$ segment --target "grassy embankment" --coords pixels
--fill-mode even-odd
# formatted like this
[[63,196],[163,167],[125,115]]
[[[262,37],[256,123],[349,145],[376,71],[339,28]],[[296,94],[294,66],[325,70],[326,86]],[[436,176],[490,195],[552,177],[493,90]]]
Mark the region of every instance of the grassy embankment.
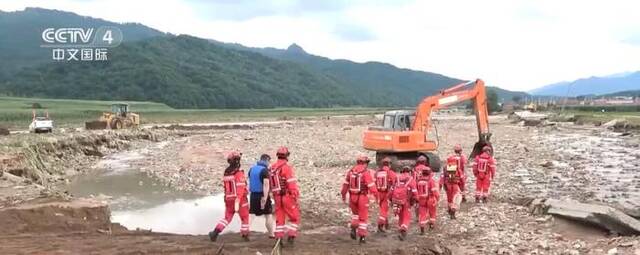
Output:
[[564,112],[556,111],[562,116],[573,116],[577,122],[588,123],[604,123],[614,119],[625,119],[629,124],[636,125],[640,125],[640,106],[577,106],[575,107],[568,107]]
[[229,121],[267,120],[313,116],[327,116],[368,114],[381,113],[388,109],[380,108],[285,108],[263,109],[174,109],[164,104],[149,102],[76,100],[4,97],[0,97],[0,126],[5,126],[11,129],[27,129],[32,117],[32,105],[37,102],[43,109],[36,110],[40,114],[44,114],[44,109],[48,110],[50,116],[54,121],[56,127],[82,127],[86,121],[97,120],[103,111],[109,111],[111,103],[118,102],[124,102],[129,103],[131,111],[141,114],[141,124],[158,123],[188,123],[201,122]]

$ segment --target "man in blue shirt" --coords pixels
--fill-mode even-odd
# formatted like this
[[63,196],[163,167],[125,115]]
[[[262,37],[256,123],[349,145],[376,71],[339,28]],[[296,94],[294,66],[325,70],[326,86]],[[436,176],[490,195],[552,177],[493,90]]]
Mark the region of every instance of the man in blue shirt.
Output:
[[262,154],[260,159],[248,172],[250,199],[250,213],[258,216],[265,215],[265,226],[268,232],[270,238],[274,238],[272,210],[272,203],[270,198],[269,185],[269,166],[270,156],[266,154]]

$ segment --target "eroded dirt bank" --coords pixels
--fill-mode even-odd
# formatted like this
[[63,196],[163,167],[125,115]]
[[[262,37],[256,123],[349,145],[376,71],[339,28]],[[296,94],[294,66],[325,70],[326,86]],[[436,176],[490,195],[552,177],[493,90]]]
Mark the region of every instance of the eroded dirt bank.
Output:
[[[238,130],[166,130],[140,131],[140,137],[120,142],[122,147],[112,148],[106,145],[113,142],[100,142],[99,150],[103,156],[117,150],[146,148],[151,143],[162,140],[164,144],[161,149],[146,150],[141,157],[128,162],[131,166],[151,175],[161,183],[177,190],[211,193],[220,193],[219,180],[225,165],[223,153],[231,149],[239,149],[244,153],[243,165],[246,170],[262,152],[272,154],[279,145],[287,145],[292,152],[291,160],[301,185],[302,235],[292,254],[359,254],[447,254],[449,249],[455,254],[602,254],[614,249],[623,254],[633,254],[640,248],[637,237],[619,237],[544,215],[532,215],[525,202],[537,197],[573,198],[581,201],[610,203],[622,207],[636,205],[637,163],[620,160],[607,160],[613,155],[630,155],[637,158],[638,140],[635,136],[618,137],[601,128],[582,128],[569,123],[546,127],[525,127],[511,123],[503,117],[492,118],[491,126],[499,172],[492,190],[494,198],[487,204],[464,203],[457,220],[449,220],[445,215],[445,202],[440,202],[438,227],[426,236],[418,236],[414,224],[409,242],[400,243],[392,232],[386,235],[372,234],[367,247],[359,246],[349,239],[345,227],[349,212],[339,199],[341,178],[358,153],[364,152],[360,146],[362,130],[378,121],[369,117],[286,122],[264,127],[254,127]],[[88,251],[100,246],[102,253],[161,253],[217,253],[222,243],[211,244],[204,236],[190,236],[115,230],[109,235],[95,229],[75,234],[54,232],[41,235],[33,234],[12,235],[12,242],[38,251],[45,248],[35,244],[44,240],[57,246],[61,253]],[[461,143],[467,154],[476,140],[475,122],[468,118],[447,118],[438,121],[440,156],[445,157],[454,144]],[[235,234],[221,236],[224,254],[268,254],[273,243],[258,233],[249,244],[240,241]],[[72,169],[71,174],[88,170],[101,155],[88,155],[81,149],[74,149],[77,160],[59,159],[47,154],[43,164],[61,164],[60,169]],[[36,180],[35,184],[13,183],[16,179],[11,177],[4,180],[9,190],[28,190],[17,186],[42,186],[42,190],[51,190]],[[37,189],[31,196],[52,196]],[[593,149],[588,137],[595,137],[597,149]],[[626,189],[618,192],[614,189],[621,181]],[[4,205],[18,203],[26,195],[15,195],[18,199]],[[371,209],[371,220],[377,217],[374,205]],[[472,192],[474,179],[470,178],[468,186]],[[67,173],[50,175],[64,179]],[[617,175],[610,179],[607,169]],[[79,250],[70,250],[73,243]]]

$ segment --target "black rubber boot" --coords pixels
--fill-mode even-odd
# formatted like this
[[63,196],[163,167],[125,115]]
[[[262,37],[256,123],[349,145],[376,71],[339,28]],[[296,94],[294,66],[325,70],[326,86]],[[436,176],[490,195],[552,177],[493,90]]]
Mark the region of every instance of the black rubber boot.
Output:
[[429,229],[430,231],[434,229],[435,227],[434,223],[429,223]]
[[350,234],[351,239],[356,240],[357,238],[356,232],[356,228],[353,228],[352,226]]
[[212,242],[216,242],[217,238],[220,233],[218,230],[215,230],[208,233],[209,237]]
[[385,230],[389,230],[390,228],[388,223],[386,224],[385,225]]
[[480,198],[478,197],[475,198],[476,203],[479,203],[480,202]]
[[483,203],[487,203],[488,199],[488,197],[485,197],[481,200],[483,200]]
[[378,232],[380,233],[384,233],[386,232],[384,228],[384,224],[378,224]]
[[295,237],[291,236],[288,236],[287,238],[287,242],[288,244],[293,245],[295,241]]
[[424,235],[425,233],[425,227],[420,227],[420,235]]
[[451,210],[451,219],[455,219],[454,220],[456,219],[456,211],[455,210]]
[[466,196],[463,195],[462,198],[461,202],[464,203],[468,202],[467,201]]
[[361,236],[359,240],[359,244],[365,244],[366,242],[366,240],[364,236]]

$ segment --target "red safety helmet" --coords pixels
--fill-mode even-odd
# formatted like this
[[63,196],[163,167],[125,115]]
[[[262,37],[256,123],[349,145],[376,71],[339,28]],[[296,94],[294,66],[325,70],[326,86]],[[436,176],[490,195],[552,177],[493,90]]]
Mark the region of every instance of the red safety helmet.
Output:
[[287,147],[281,146],[283,147],[278,148],[277,153],[276,151],[276,156],[281,157],[287,157],[291,154],[290,153]]
[[391,163],[391,159],[389,157],[385,157],[383,158],[381,163],[384,165],[387,164],[385,165],[389,165]]
[[421,155],[417,158],[417,162],[422,163],[426,163],[427,161],[427,157],[423,155]]
[[230,151],[226,156],[227,161],[230,162],[234,161],[235,160],[240,160],[242,155],[243,154],[237,151]]
[[359,163],[369,163],[370,161],[370,160],[367,155],[361,155],[357,157],[356,162]]
[[462,152],[462,148],[460,144],[456,144],[454,147],[454,152],[455,152],[457,153]]

